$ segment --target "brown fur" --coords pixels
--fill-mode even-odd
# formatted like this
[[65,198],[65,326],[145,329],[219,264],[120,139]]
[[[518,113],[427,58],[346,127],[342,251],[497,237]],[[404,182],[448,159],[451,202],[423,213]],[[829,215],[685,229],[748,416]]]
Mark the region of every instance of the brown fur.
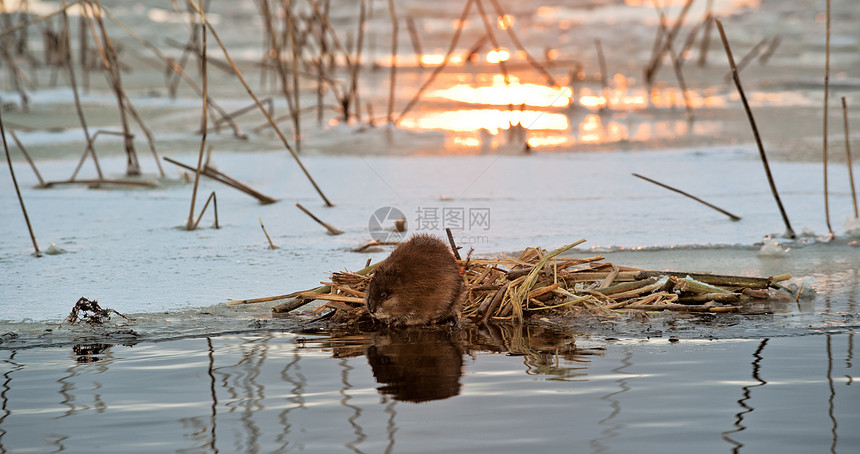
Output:
[[459,268],[447,245],[440,239],[427,235],[416,235],[406,242],[399,245],[383,263],[378,267],[367,288],[365,302],[368,312],[376,319],[391,325],[415,325],[428,324],[458,319],[462,305],[463,282],[459,272]]

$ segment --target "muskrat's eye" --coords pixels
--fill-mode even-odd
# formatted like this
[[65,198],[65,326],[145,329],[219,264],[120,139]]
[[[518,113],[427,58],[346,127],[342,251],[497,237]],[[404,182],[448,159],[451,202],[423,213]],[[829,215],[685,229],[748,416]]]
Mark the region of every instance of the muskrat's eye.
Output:
[[385,299],[387,296],[387,292],[383,292],[385,291],[381,292],[379,296],[381,300],[382,299]]

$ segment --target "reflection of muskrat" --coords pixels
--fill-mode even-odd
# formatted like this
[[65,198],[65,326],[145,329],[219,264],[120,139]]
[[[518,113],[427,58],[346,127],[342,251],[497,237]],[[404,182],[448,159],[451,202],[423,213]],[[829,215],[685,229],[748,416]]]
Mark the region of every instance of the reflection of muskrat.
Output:
[[458,318],[462,304],[461,297],[464,285],[456,262],[447,245],[441,240],[429,235],[416,235],[406,242],[399,245],[377,269],[370,282],[366,291],[366,307],[371,316],[386,323],[396,325],[414,325],[434,323]]

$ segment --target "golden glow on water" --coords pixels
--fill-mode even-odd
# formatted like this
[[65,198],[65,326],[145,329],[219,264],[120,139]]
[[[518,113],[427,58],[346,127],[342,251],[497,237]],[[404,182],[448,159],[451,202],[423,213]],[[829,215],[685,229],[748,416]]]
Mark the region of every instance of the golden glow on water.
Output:
[[570,129],[567,117],[561,114],[535,110],[470,109],[456,110],[427,112],[418,117],[410,117],[402,119],[400,126],[410,129],[433,130],[442,130],[456,132],[466,132],[482,130],[486,130],[495,135],[501,130],[506,130],[515,125],[522,125],[525,129],[565,131]]
[[498,50],[493,50],[488,52],[486,57],[487,63],[498,63],[502,62],[507,61],[511,58],[510,52],[504,49],[500,49]]
[[[445,58],[445,54],[437,53],[431,54],[425,54],[421,56],[420,61],[423,66],[439,66],[444,62]],[[458,65],[463,63],[463,57],[456,55],[452,55],[449,59],[448,64]]]
[[497,25],[499,29],[503,30],[507,30],[514,25],[514,17],[508,14],[503,15],[497,18]]
[[491,85],[477,87],[466,84],[458,84],[447,88],[434,91],[428,94],[428,98],[438,98],[470,104],[505,106],[552,107],[564,108],[571,104],[572,90],[566,87],[554,87],[529,83],[520,83],[518,78],[514,76],[509,76],[509,84],[505,84],[503,75],[494,75]]

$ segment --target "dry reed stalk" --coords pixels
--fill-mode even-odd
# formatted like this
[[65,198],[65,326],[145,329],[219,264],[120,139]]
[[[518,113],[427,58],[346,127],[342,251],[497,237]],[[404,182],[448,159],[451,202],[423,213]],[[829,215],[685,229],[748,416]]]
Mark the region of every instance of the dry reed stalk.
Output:
[[713,0],[708,0],[706,8],[706,12],[702,22],[704,27],[699,56],[698,65],[700,68],[705,66],[710,45],[710,41],[711,29],[714,21],[713,10]]
[[453,234],[450,228],[446,228],[446,233],[451,249],[452,253],[457,261],[462,260],[459,251],[459,247],[457,247],[454,239]]
[[277,249],[277,247],[273,242],[270,237],[265,228],[261,217],[260,216],[259,221],[260,225],[263,232],[269,244],[269,249],[273,249],[271,250]]
[[733,221],[740,221],[742,218],[723,209],[709,203],[699,198],[681,190],[668,185],[649,178],[636,173],[632,173],[633,176],[670,190],[685,196],[728,216]]
[[[511,24],[509,24],[505,29],[508,33],[509,37],[514,44],[516,48],[524,53],[528,63],[545,77],[549,85],[555,86],[556,82],[549,72],[531,55],[519,39]],[[497,0],[490,0],[491,3],[498,17],[504,17],[507,15]]]
[[315,189],[324,201],[327,206],[334,206],[325,196],[302,163],[295,151],[289,144],[288,140],[280,130],[272,118],[265,109],[262,103],[248,84],[238,67],[235,64],[229,54],[226,47],[220,37],[203,14],[195,0],[187,0],[195,10],[201,14],[201,17],[209,31],[218,43],[224,55],[240,82],[257,105],[260,110],[269,122],[272,128],[276,133],[286,148],[297,163],[304,174]]
[[294,131],[294,136],[297,152],[301,152],[302,141],[301,126],[300,86],[299,77],[300,56],[302,52],[302,45],[297,38],[297,24],[292,9],[292,1],[287,1],[284,6],[285,12],[285,20],[287,23],[287,33],[290,39],[292,55],[291,65],[292,71],[293,101],[294,109],[293,113]]
[[841,99],[843,114],[845,140],[846,162],[848,169],[850,186],[852,195],[854,218],[856,219],[860,218],[860,214],[858,214],[858,205],[853,172],[852,155],[851,157],[850,140],[849,126],[846,97],[845,99],[844,95]]
[[198,225],[210,202],[213,202],[214,218],[214,229],[219,229],[220,228],[218,220],[217,199],[215,192],[216,191],[212,191],[195,222],[191,230],[196,230],[197,226]]
[[[393,125],[393,115],[396,87],[397,58],[398,38],[399,27],[394,4],[394,0],[388,0],[389,13],[392,26],[391,65],[389,71],[389,96],[387,108],[387,121],[388,125]],[[407,16],[407,23],[409,31],[420,66],[421,64],[421,58],[422,54],[417,35],[414,29],[414,25],[410,16]]]
[[2,118],[2,109],[0,109],[0,136],[2,136],[3,146],[4,148],[11,177],[27,226],[35,252],[36,257],[41,257],[41,253],[38,246],[26,209],[15,175],[6,137],[5,128]]
[[[351,99],[351,105],[355,106],[355,110],[356,121],[361,122],[361,106],[359,94],[359,87],[358,83],[361,66],[361,58],[363,47],[364,36],[366,17],[366,0],[360,0],[359,25],[357,33],[357,39],[355,51],[355,57],[352,62],[350,87],[348,99]],[[348,116],[344,114],[345,119],[348,120]]]
[[[495,24],[491,23],[487,14],[483,7],[482,0],[474,0],[474,3],[484,25],[486,35],[494,48],[492,49],[497,51],[501,49],[500,45],[495,36]],[[498,63],[504,77],[505,84],[509,84],[509,73],[506,62],[504,60],[500,59]]]
[[[757,56],[758,56],[761,50],[769,40],[768,38],[764,38],[760,41],[742,57],[741,61],[737,63],[737,69],[739,73]],[[727,83],[732,80],[732,74],[730,70],[724,77],[724,82]]]
[[321,294],[314,292],[301,292],[298,296],[303,298],[307,298],[319,300],[342,302],[358,304],[364,304],[364,297],[351,297],[338,295],[326,294]]
[[208,126],[208,75],[207,70],[208,66],[207,61],[207,28],[203,11],[201,9],[197,9],[202,27],[202,35],[201,52],[202,56],[201,65],[202,89],[203,94],[202,101],[201,140],[198,155],[198,160],[196,168],[189,214],[187,222],[187,230],[195,230],[197,225],[194,221],[194,210],[199,183],[200,175],[203,169],[203,159],[205,151]]
[[[257,199],[263,204],[268,204],[275,203],[277,200],[261,193],[219,171],[204,165],[201,169],[201,174],[221,183],[243,192]],[[189,171],[196,172],[196,168],[167,157],[162,158],[170,163],[183,168]]]
[[[424,54],[421,43],[413,17],[410,15],[405,16],[407,29],[416,59],[417,66],[424,68],[422,57]],[[393,41],[396,42],[396,32],[397,26],[394,22],[396,17],[392,13],[393,32]],[[389,6],[389,11],[394,12],[393,0],[388,0]],[[395,48],[396,45],[391,47]]]
[[[103,65],[103,71],[116,98],[120,117],[120,121],[124,135],[124,146],[127,158],[126,175],[139,175],[141,172],[133,141],[134,136],[128,124],[126,103],[127,103],[122,83],[121,72],[117,50],[108,34],[102,18],[101,7],[98,0],[89,0],[83,5],[89,7],[89,13],[86,8],[82,8],[83,14],[86,15],[91,32],[99,50]],[[99,33],[102,38],[99,42]]]
[[26,22],[19,23],[18,25],[8,28],[0,32],[0,39],[4,38],[8,35],[12,34],[31,25],[44,21],[64,12],[69,8],[76,5],[83,0],[76,0],[65,5],[60,9],[52,12],[32,19]]
[[594,41],[600,72],[600,80],[602,88],[603,96],[605,103],[603,108],[609,108],[609,86],[607,77],[608,73],[606,62],[601,43],[599,39],[595,39]]
[[27,111],[29,107],[29,95],[21,79],[25,77],[23,71],[19,68],[15,58],[10,52],[11,45],[5,41],[9,41],[5,39],[0,39],[0,56],[6,63],[9,69],[11,79],[13,88],[19,95],[21,102],[22,110]]
[[786,229],[785,236],[793,239],[797,236],[791,226],[785,210],[779,197],[767,159],[765,151],[753,116],[744,92],[724,29],[720,20],[715,20],[732,71],[734,81],[752,129],[754,136],[772,193],[782,216]]
[[399,124],[402,119],[414,106],[423,94],[424,91],[428,88],[447,65],[455,49],[464,26],[471,6],[476,0],[466,0],[466,3],[459,19],[458,24],[447,52],[441,64],[435,68],[433,72],[422,85],[400,114],[395,121],[395,125]]
[[[102,9],[105,14],[113,23],[119,27],[129,36],[144,47],[148,49],[167,67],[167,71],[171,72],[186,82],[195,92],[198,96],[202,96],[202,90],[192,78],[186,73],[181,65],[177,63],[171,58],[167,57],[154,45],[142,37],[121,21],[108,9]],[[225,122],[229,124],[233,131],[235,136],[239,138],[245,139],[246,137],[241,131],[233,119],[239,113],[228,114],[209,96],[208,103],[209,107],[221,116],[215,122],[215,128],[219,127],[221,123]],[[154,151],[154,141],[142,121],[138,121],[146,134],[150,147]],[[180,79],[174,79],[175,83],[169,82],[171,97],[175,97],[175,84]],[[157,165],[162,176],[164,176],[160,161],[156,159]],[[142,58],[140,60],[146,62],[146,59]],[[84,33],[82,37],[87,36]]]
[[764,65],[767,63],[781,43],[781,37],[777,35],[773,37],[765,50],[759,58],[759,64]]
[[[294,95],[298,89],[295,85],[291,91],[288,78],[289,72],[282,56],[288,35],[280,39],[274,21],[275,14],[272,11],[269,4],[269,0],[262,0],[259,2],[260,10],[264,25],[265,35],[268,39],[268,48],[263,55],[268,55],[274,62],[276,73],[279,79],[279,85],[288,107],[295,129],[298,122],[298,108],[297,99]],[[284,5],[283,12],[286,32],[289,33],[291,26],[291,12],[286,7],[290,5]],[[296,151],[300,150],[298,141],[296,141]],[[295,130],[294,139],[298,136],[298,129]],[[293,67],[297,63],[293,60]]]
[[686,1],[674,25],[670,31],[665,23],[665,16],[662,8],[655,0],[654,6],[660,17],[660,28],[666,28],[657,36],[663,38],[659,46],[655,40],[655,48],[657,51],[652,54],[651,60],[645,70],[645,75],[646,85],[650,86],[658,70],[662,63],[662,60],[665,54],[670,51],[674,40],[683,24],[687,13],[692,5],[693,0],[686,0]]
[[38,170],[34,162],[30,156],[26,149],[18,138],[13,129],[8,132],[12,137],[15,142],[17,147],[22,153],[34,172],[35,175],[39,181],[39,186],[44,188],[45,183]]
[[[672,37],[667,39],[664,48],[664,52],[668,53],[672,62],[674,72],[680,88],[684,102],[688,120],[693,121],[692,106],[690,102],[689,95],[682,69],[680,60],[674,49],[673,41],[674,37],[666,28],[665,16],[662,11],[662,9],[658,9],[660,16],[660,25],[664,30],[664,34]],[[689,0],[685,7],[691,6],[692,0]],[[683,17],[678,20],[683,21]],[[686,13],[682,12],[682,15]]]
[[826,56],[824,86],[823,128],[823,161],[824,203],[826,224],[828,229],[829,234],[832,238],[834,234],[830,221],[829,200],[828,175],[828,129],[829,107],[829,89],[830,67],[830,51],[831,29],[831,4],[830,0],[826,0],[826,48],[825,52]]
[[[99,179],[104,179],[93,144],[93,139],[90,134],[81,104],[78,92],[75,73],[70,54],[67,63],[67,69],[69,73],[69,79],[73,94],[77,116],[84,132],[87,145],[83,156],[71,178],[74,180],[86,157],[87,153],[92,157]],[[64,24],[64,35],[70,40],[70,27],[65,7],[62,11],[62,16]],[[63,6],[65,6],[65,0],[63,0]]]
[[344,233],[344,232],[336,228],[335,228],[321,220],[304,207],[299,203],[294,204],[302,211],[310,217],[316,222],[325,228],[330,235],[338,235]]

